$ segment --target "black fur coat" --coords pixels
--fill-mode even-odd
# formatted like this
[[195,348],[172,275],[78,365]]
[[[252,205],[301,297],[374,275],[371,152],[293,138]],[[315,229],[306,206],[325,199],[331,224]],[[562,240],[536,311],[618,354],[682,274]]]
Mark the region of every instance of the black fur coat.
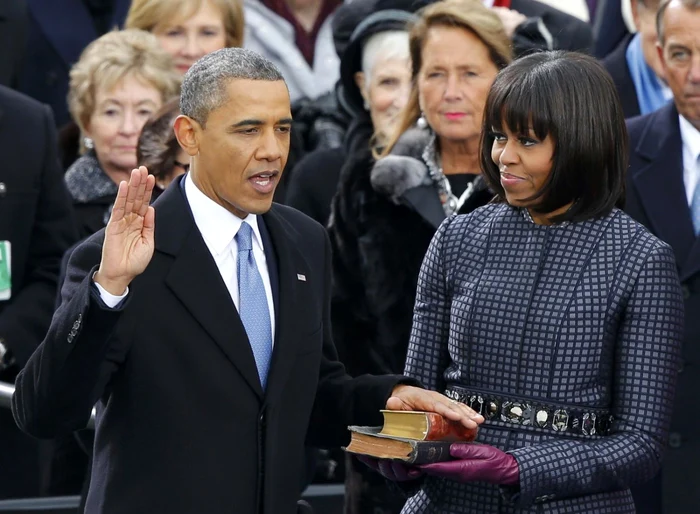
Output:
[[[348,158],[341,173],[339,187],[332,206],[329,230],[333,251],[333,283],[332,316],[335,342],[341,359],[351,375],[402,373],[410,334],[418,275],[425,254],[438,225],[445,217],[438,193],[421,155],[430,141],[430,132],[412,128],[403,135],[390,155],[375,162],[370,153],[367,136],[364,143],[348,149]],[[468,212],[488,202],[492,196],[479,177],[473,192],[463,204],[459,212]]]

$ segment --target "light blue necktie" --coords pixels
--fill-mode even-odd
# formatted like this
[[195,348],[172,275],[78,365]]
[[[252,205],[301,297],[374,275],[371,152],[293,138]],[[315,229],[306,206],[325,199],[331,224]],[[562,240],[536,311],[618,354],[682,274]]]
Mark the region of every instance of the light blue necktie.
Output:
[[[700,234],[700,182],[699,180],[695,187],[690,207],[694,229],[696,236]],[[700,155],[696,163],[696,173],[700,174]]]
[[255,261],[252,249],[252,227],[244,221],[235,237],[238,247],[237,271],[239,294],[239,314],[248,336],[255,360],[263,390],[265,389],[272,351],[272,342],[270,314],[263,282]]

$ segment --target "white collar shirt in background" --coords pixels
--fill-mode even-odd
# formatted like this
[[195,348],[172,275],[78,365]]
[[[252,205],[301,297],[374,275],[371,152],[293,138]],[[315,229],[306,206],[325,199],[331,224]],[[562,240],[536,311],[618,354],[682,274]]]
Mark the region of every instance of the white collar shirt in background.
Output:
[[700,156],[700,132],[686,119],[681,115],[679,115],[679,120],[682,143],[683,173],[683,179],[686,191],[688,205],[691,205],[695,189],[700,181],[700,165],[697,160]]
[[250,214],[243,220],[222,207],[199,190],[188,173],[185,179],[185,192],[196,224],[214,260],[236,308],[238,311],[240,304],[237,273],[238,247],[235,237],[243,222],[249,223],[254,233],[252,244],[254,258],[263,283],[270,313],[272,341],[275,336],[275,313],[268,267],[256,215]]

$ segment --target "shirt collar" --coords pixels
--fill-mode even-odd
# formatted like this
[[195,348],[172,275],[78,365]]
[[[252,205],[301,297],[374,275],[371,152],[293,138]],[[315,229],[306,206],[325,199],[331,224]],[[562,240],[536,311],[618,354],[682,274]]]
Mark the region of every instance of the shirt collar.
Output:
[[194,219],[195,223],[208,247],[215,255],[219,255],[226,251],[245,220],[253,228],[254,243],[263,248],[262,241],[257,221],[257,215],[249,214],[245,219],[241,219],[208,197],[197,187],[188,173],[185,179],[185,191]]
[[495,0],[482,0],[483,5],[487,7],[488,8],[492,8]]
[[684,150],[688,151],[692,157],[696,163],[700,154],[700,132],[685,118],[681,115],[679,115],[679,119],[680,131]]

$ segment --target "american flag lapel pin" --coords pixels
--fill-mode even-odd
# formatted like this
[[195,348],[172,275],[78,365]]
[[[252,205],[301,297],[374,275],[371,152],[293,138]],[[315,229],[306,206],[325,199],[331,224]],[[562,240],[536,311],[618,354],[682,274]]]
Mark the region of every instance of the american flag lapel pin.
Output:
[[301,281],[305,282],[306,280],[306,276],[303,274],[297,274],[297,277],[299,281]]

